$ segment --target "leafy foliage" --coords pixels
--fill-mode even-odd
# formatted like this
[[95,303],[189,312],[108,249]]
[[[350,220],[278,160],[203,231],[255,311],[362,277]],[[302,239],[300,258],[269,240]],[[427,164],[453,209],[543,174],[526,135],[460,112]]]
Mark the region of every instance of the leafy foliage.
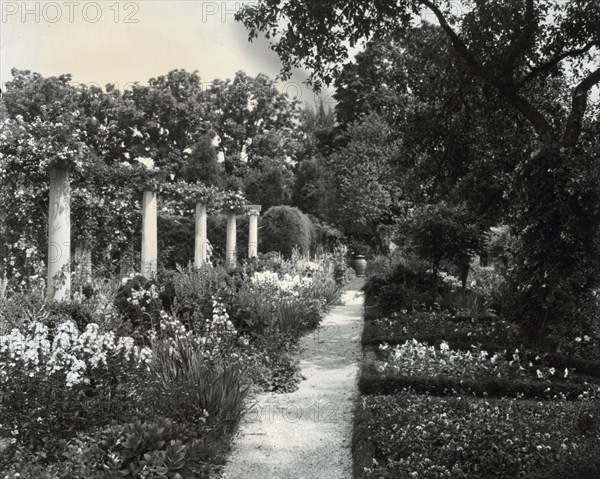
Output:
[[280,253],[285,257],[290,257],[294,249],[298,248],[303,254],[307,254],[310,250],[311,240],[311,226],[310,219],[299,210],[297,208],[285,206],[274,206],[267,211],[262,218],[261,225],[261,241],[259,247],[263,252],[275,251]]
[[[504,117],[500,131],[515,132],[514,123],[525,123],[533,134],[533,144],[526,146],[527,135],[500,137],[498,153],[512,150],[511,138],[517,138],[517,176],[506,182],[506,164],[499,171],[494,167],[496,151],[489,155],[479,150],[485,161],[476,160],[476,178],[491,178],[485,172],[495,171],[498,182],[493,187],[493,194],[481,205],[484,212],[502,191],[497,185],[510,185],[515,196],[512,225],[523,241],[511,281],[521,307],[519,311],[534,337],[550,332],[549,323],[582,322],[580,311],[587,310],[593,298],[597,267],[598,193],[585,180],[597,185],[595,154],[598,142],[588,135],[597,125],[589,94],[600,81],[598,60],[600,5],[594,1],[560,2],[549,0],[462,2],[458,12],[453,11],[453,1],[409,0],[389,4],[340,0],[301,8],[299,0],[281,0],[247,5],[236,16],[249,30],[250,39],[264,32],[283,62],[283,75],[289,75],[293,68],[302,65],[312,70],[310,80],[318,86],[331,83],[340,76],[342,62],[349,58],[350,49],[375,39],[399,38],[411,31],[414,14],[428,14],[433,16],[458,59],[456,72],[465,76],[458,93],[447,98],[464,98],[462,86],[474,86],[476,98],[487,91],[495,98],[491,111],[480,107],[485,122],[467,122],[473,139],[479,129],[489,136],[498,124],[494,119]],[[374,98],[379,108],[385,108],[390,90],[390,106],[402,105],[403,93],[412,93],[413,89],[402,89],[407,77],[403,71],[387,65],[376,54],[367,56],[365,71],[371,66],[391,84],[390,88],[361,89],[361,74],[353,76],[352,67],[340,85],[360,100]],[[450,135],[444,134],[443,149],[439,142],[428,140],[424,156],[464,157],[462,150],[470,141],[459,141],[455,153],[438,155],[436,150],[446,152],[451,146]],[[440,55],[414,58],[440,65]],[[452,115],[461,126],[465,117]],[[411,48],[407,48],[407,64],[411,61]],[[429,103],[435,105],[437,98],[429,95]],[[450,125],[448,133],[462,131]],[[370,86],[377,83],[368,78],[365,83]],[[391,54],[402,56],[402,49]],[[444,45],[437,41],[434,50]],[[542,257],[549,250],[552,254]]]
[[[483,234],[473,222],[468,213],[464,207],[452,207],[443,202],[436,205],[426,205],[416,208],[402,226],[401,234],[407,237],[415,251],[422,257],[431,263],[433,271],[433,297],[434,303],[437,293],[437,279],[440,263],[445,260],[468,269],[472,257],[483,248]],[[466,281],[466,274],[463,274],[463,288]]]

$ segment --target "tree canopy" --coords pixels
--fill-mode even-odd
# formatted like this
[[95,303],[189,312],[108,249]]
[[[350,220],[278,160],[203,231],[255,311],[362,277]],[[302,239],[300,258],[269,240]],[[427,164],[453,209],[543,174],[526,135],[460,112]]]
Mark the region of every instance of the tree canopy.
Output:
[[[365,46],[374,40],[400,37],[414,27],[420,15],[426,14],[439,26],[459,61],[454,64],[460,85],[460,73],[486,97],[488,91],[494,92],[498,100],[482,108],[480,127],[486,138],[482,143],[467,135],[464,142],[459,141],[456,158],[464,157],[461,147],[487,143],[505,158],[513,152],[517,158],[508,186],[512,193],[511,226],[521,239],[510,281],[516,301],[515,316],[527,322],[533,336],[544,334],[566,321],[585,322],[593,297],[593,290],[600,282],[598,240],[600,226],[600,194],[597,162],[600,143],[589,135],[597,123],[596,106],[590,104],[590,92],[600,81],[600,3],[594,0],[465,0],[458,5],[450,0],[398,0],[391,2],[333,0],[329,2],[290,0],[269,0],[244,6],[236,17],[247,26],[250,40],[263,32],[283,62],[282,76],[287,77],[294,67],[303,66],[311,72],[309,81],[318,87],[338,79],[340,99],[349,92],[360,108],[371,99],[388,112],[403,111],[406,97],[413,105],[427,85],[410,85],[410,77],[394,64],[391,69],[398,75],[389,77],[393,95],[381,88],[369,90],[375,79],[360,84],[360,73],[346,67],[346,77],[342,74],[343,63],[349,59],[351,49]],[[532,131],[530,142],[528,130],[501,138],[504,144],[498,149],[493,139],[497,118],[508,118],[514,112]],[[389,73],[376,54],[357,59],[356,68],[360,70],[361,60],[372,76]],[[430,164],[435,155],[449,161],[447,140],[442,155],[429,138],[421,151]],[[472,156],[480,166],[475,178],[486,177],[485,160],[496,161],[482,149],[475,148]],[[433,71],[445,62],[437,55],[420,57]],[[471,131],[460,127],[461,116],[451,115],[458,122],[447,131]],[[397,52],[404,62],[410,59],[406,48]],[[448,84],[435,87],[446,98]],[[342,118],[351,117],[353,113],[346,108],[340,110]],[[436,103],[429,96],[428,105]],[[433,125],[448,125],[437,121]]]

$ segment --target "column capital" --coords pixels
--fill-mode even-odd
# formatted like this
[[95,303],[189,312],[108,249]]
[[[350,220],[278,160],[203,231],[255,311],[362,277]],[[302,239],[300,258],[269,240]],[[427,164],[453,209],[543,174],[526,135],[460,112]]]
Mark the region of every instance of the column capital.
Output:
[[262,209],[261,205],[248,205],[247,208],[247,214],[255,216],[258,216],[260,213]]

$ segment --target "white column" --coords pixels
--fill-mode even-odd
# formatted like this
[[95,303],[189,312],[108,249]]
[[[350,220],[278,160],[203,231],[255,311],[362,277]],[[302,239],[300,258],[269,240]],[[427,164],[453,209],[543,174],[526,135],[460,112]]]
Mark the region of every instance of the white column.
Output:
[[157,196],[155,191],[144,190],[142,204],[143,211],[141,267],[141,274],[148,278],[152,277],[156,274],[157,268]]
[[67,169],[59,168],[52,168],[50,172],[49,197],[48,239],[48,274],[47,295],[49,299],[64,301],[70,299],[71,276],[70,265],[71,261],[70,244],[70,232],[71,228],[70,217],[70,190],[69,173]]
[[248,253],[248,257],[251,258],[257,257],[258,235],[258,217],[260,213],[261,209],[261,205],[252,205],[248,207],[249,213],[249,232]]
[[207,205],[202,203],[196,203],[195,224],[195,241],[194,266],[199,269],[207,260],[207,248],[208,244],[207,237]]
[[226,251],[226,265],[230,267],[236,267],[236,212],[228,212],[227,221]]

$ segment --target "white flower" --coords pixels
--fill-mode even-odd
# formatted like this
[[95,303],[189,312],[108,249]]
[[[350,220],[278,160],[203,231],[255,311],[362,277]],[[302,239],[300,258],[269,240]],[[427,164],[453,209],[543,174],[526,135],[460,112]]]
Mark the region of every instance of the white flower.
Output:
[[136,156],[135,161],[137,161],[143,165],[149,170],[153,170],[155,166],[154,160],[148,157],[137,157]]

